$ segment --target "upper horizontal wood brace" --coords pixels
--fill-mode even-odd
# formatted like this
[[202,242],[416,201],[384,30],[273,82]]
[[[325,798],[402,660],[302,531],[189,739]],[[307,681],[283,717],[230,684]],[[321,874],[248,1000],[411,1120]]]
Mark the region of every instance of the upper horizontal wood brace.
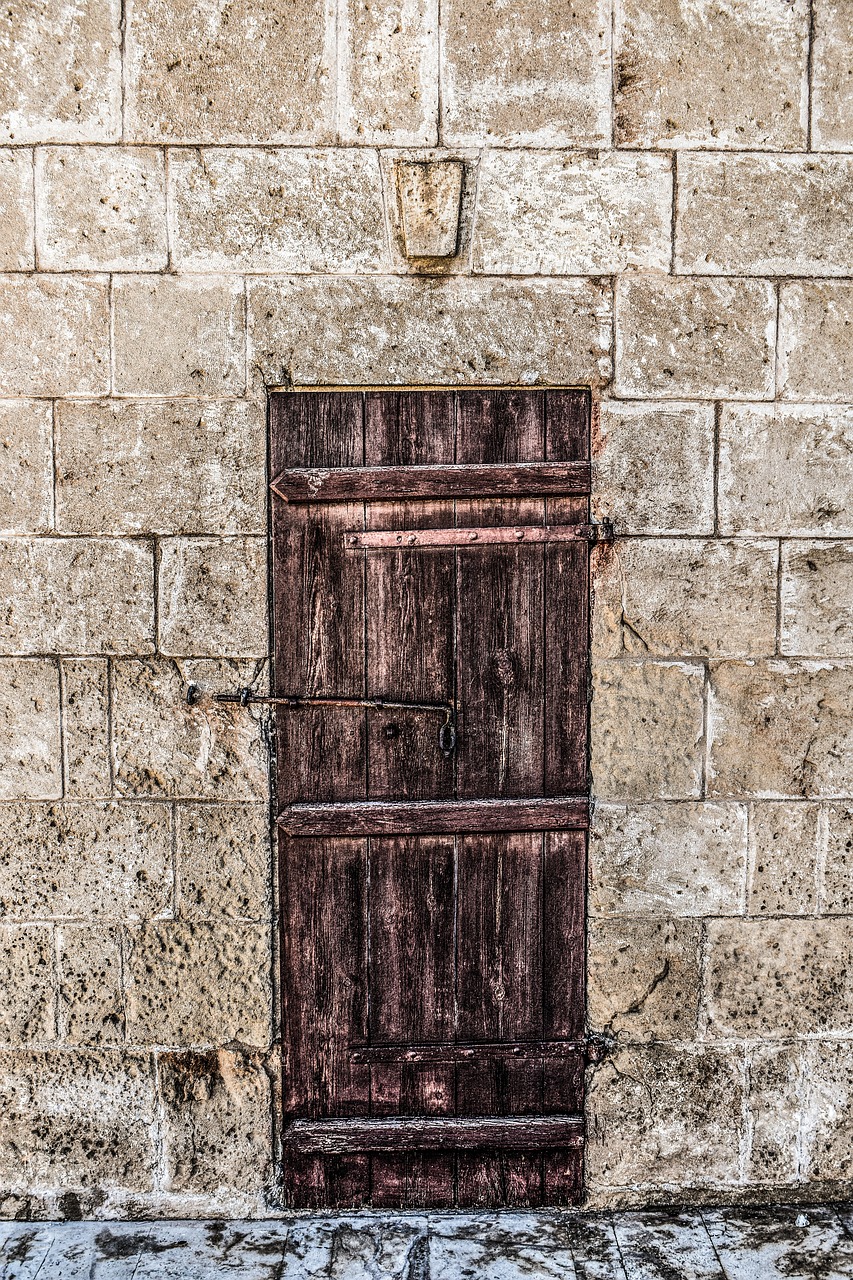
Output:
[[589,823],[589,801],[584,797],[541,797],[516,800],[410,801],[355,801],[335,803],[301,803],[287,806],[278,817],[278,825],[290,836],[316,837],[339,836],[361,837],[409,834],[443,834],[509,831],[513,832],[576,829],[585,829]]
[[591,492],[591,464],[586,461],[576,462],[543,462],[471,465],[459,464],[389,467],[307,468],[285,469],[272,482],[271,491],[285,502],[349,502],[418,499],[512,497],[583,496]]
[[366,1151],[452,1150],[486,1148],[499,1148],[517,1150],[540,1150],[582,1146],[584,1138],[583,1119],[576,1115],[556,1115],[544,1117],[522,1115],[512,1116],[430,1117],[412,1115],[375,1118],[326,1118],[315,1120],[294,1120],[284,1131],[282,1138],[285,1148],[303,1154],[332,1155]]
[[405,549],[411,547],[444,548],[464,547],[473,548],[490,545],[512,545],[573,542],[595,540],[599,526],[581,524],[554,526],[522,526],[504,527],[500,526],[424,529],[365,531],[349,531],[344,536],[345,548],[370,550]]

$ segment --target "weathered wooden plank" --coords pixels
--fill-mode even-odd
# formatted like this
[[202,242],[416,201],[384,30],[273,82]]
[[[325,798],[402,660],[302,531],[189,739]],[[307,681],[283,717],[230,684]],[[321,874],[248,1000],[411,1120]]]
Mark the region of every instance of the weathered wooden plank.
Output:
[[582,1040],[485,1041],[480,1043],[410,1044],[384,1044],[372,1046],[351,1046],[350,1055],[352,1061],[358,1063],[445,1063],[489,1061],[495,1058],[513,1060],[574,1059],[585,1052],[586,1042]]
[[522,498],[550,495],[560,496],[590,493],[592,468],[588,462],[550,463],[540,461],[505,465],[452,465],[396,467],[289,467],[279,472],[271,484],[272,493],[286,503],[311,503],[478,497]]
[[279,826],[291,836],[373,836],[407,834],[445,834],[456,832],[536,831],[587,828],[589,821],[589,802],[586,796],[534,797],[511,800],[414,801],[358,801],[335,803],[298,803],[286,806],[278,816]]
[[372,1151],[403,1151],[412,1147],[440,1150],[468,1150],[506,1148],[516,1151],[538,1151],[553,1147],[580,1146],[583,1141],[583,1122],[580,1116],[506,1116],[432,1117],[412,1115],[380,1118],[330,1118],[319,1120],[295,1120],[283,1131],[282,1140],[284,1148],[308,1154],[335,1154]]

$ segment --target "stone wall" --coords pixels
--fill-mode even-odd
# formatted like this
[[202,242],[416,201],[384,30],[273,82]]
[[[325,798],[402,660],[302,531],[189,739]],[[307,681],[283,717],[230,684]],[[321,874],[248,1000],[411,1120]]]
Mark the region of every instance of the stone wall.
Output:
[[[342,0],[9,0],[0,25],[0,805],[0,1211],[7,1216],[256,1214],[275,1210],[275,967],[266,744],[258,715],[181,699],[188,680],[208,689],[264,680],[266,620],[265,401],[269,386],[332,383],[590,384],[602,403],[596,426],[596,505],[620,536],[595,566],[593,746],[596,810],[590,858],[589,1022],[614,1037],[617,1052],[590,1074],[589,1203],[844,1196],[853,1186],[853,540],[853,114],[853,12],[842,0],[634,0],[518,3],[442,0]],[[426,274],[404,257],[393,162],[437,154],[466,161],[458,253]]]

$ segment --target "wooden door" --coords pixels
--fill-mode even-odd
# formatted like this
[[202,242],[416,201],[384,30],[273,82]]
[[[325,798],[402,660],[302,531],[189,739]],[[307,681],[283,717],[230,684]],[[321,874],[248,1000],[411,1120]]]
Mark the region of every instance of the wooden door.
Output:
[[284,1060],[283,1142],[286,1194],[292,1206],[485,1206],[571,1203],[579,1197],[583,1142],[585,833],[588,819],[587,758],[589,394],[578,389],[285,392],[271,399],[272,520]]

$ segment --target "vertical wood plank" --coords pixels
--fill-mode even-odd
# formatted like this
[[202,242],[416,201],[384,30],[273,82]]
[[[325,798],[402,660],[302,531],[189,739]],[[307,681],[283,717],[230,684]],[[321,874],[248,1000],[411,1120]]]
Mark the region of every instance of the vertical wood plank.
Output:
[[[367,1113],[370,1095],[370,1069],[351,1062],[349,1048],[351,1041],[364,1042],[367,1030],[367,949],[366,842],[362,840],[332,840],[290,839],[281,834],[279,859],[282,924],[282,999],[283,1107],[285,1124],[298,1117]],[[365,1156],[352,1156],[341,1159],[294,1158],[288,1171],[289,1194],[296,1208],[319,1204],[363,1204],[369,1189],[369,1164]]]

